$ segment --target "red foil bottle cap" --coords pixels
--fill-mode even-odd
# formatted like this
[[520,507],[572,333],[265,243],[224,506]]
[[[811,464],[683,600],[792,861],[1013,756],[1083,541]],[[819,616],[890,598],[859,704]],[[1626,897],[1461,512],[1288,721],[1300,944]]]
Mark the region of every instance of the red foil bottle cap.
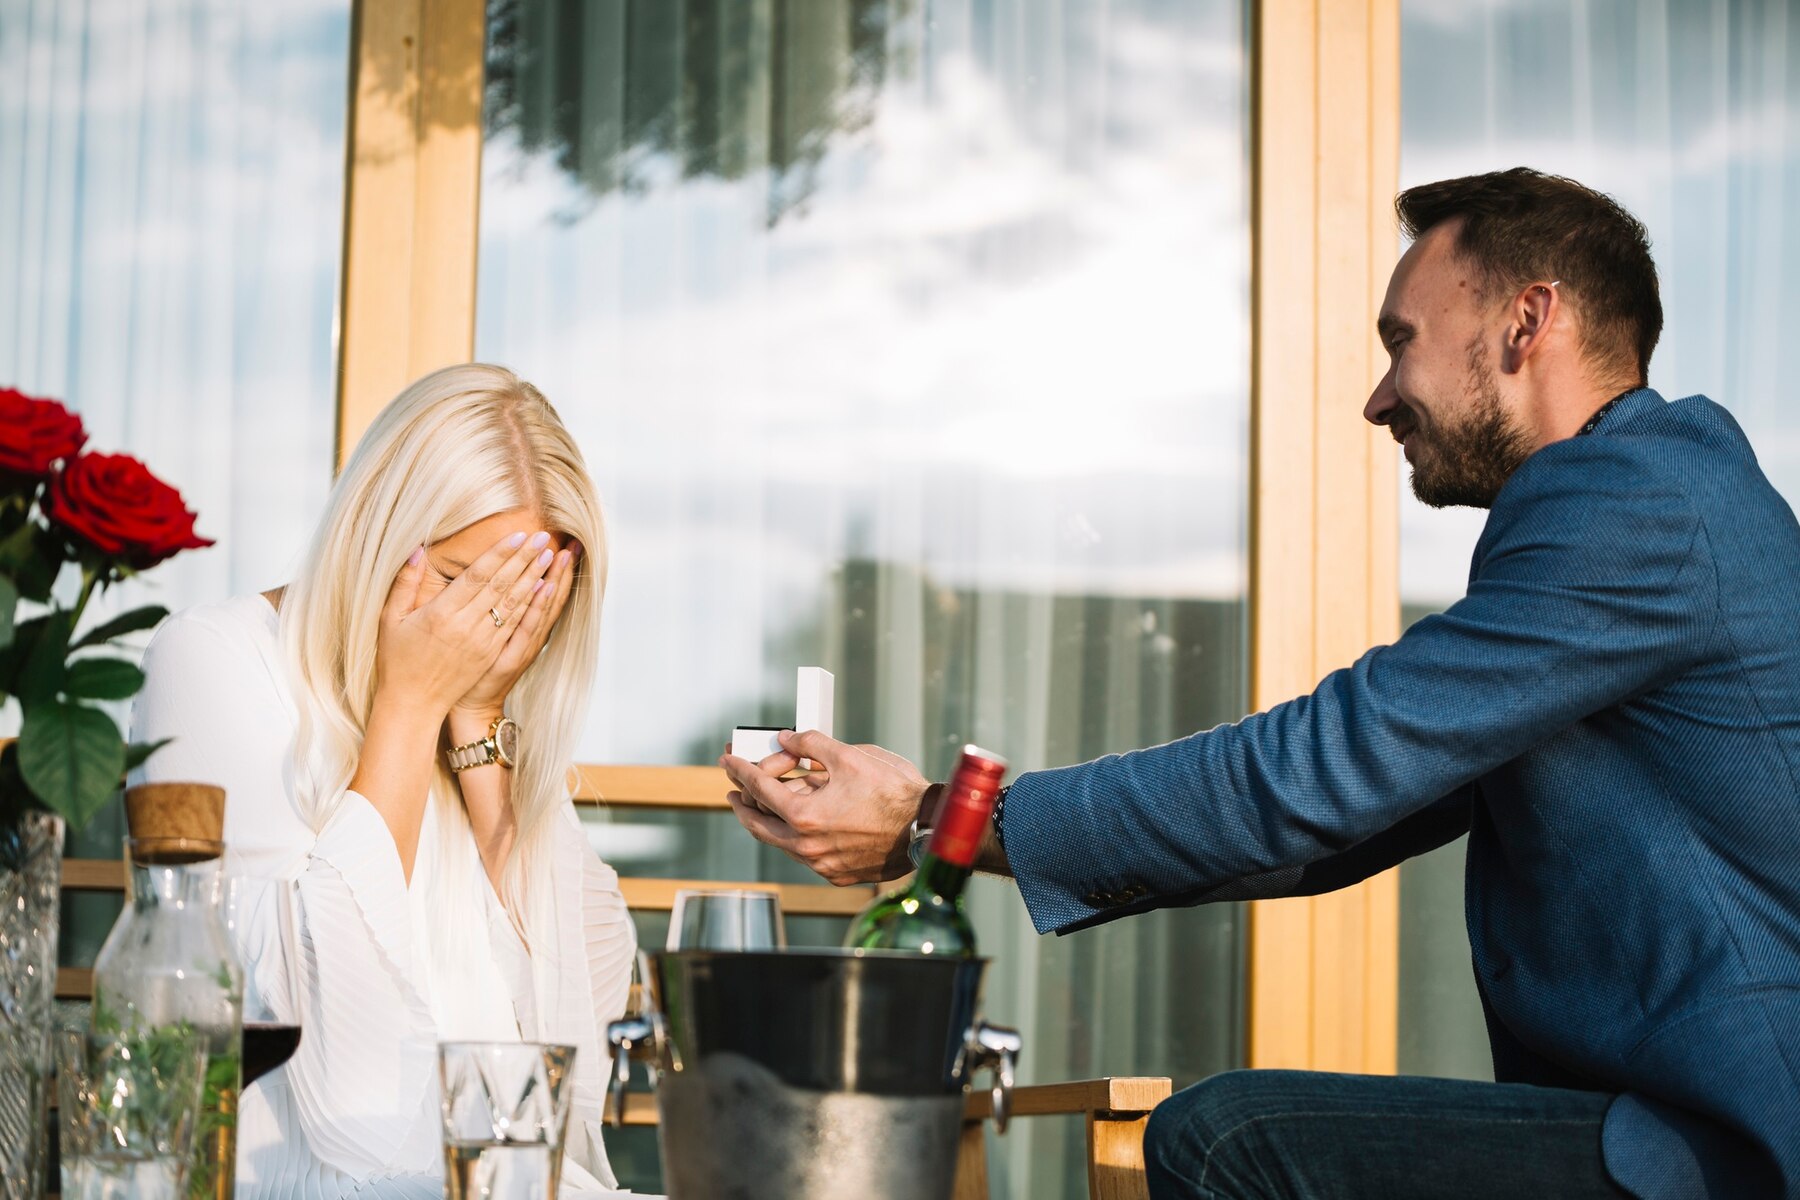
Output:
[[939,803],[928,851],[931,855],[960,867],[972,867],[992,813],[1000,783],[1007,768],[1006,760],[1001,756],[972,745],[966,745]]

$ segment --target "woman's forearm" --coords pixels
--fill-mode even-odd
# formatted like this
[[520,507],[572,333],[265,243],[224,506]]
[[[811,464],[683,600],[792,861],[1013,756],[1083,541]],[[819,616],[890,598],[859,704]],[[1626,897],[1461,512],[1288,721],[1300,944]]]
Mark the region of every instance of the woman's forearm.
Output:
[[[504,896],[501,881],[504,867],[514,842],[517,828],[511,801],[512,771],[495,762],[462,770],[457,776],[471,827],[484,867],[497,894]],[[451,747],[467,745],[485,738],[500,712],[473,712],[454,708],[448,717],[447,730]]]
[[388,702],[378,695],[371,712],[357,766],[349,787],[366,798],[384,820],[394,840],[406,879],[409,883],[416,859],[422,821],[433,775],[442,718],[411,706]]

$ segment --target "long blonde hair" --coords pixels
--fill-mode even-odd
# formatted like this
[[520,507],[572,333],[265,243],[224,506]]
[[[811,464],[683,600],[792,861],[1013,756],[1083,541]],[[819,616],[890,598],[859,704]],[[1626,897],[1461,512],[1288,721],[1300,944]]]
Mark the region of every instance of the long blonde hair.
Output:
[[[594,679],[607,557],[602,510],[577,445],[539,391],[503,367],[470,363],[440,369],[407,387],[375,418],[340,475],[302,566],[280,605],[281,632],[299,712],[293,790],[302,815],[318,831],[331,819],[356,768],[374,694],[379,617],[396,574],[414,548],[438,542],[490,515],[520,509],[538,513],[547,529],[577,540],[582,548],[568,602],[545,648],[515,686],[505,706],[522,730],[519,760],[510,785],[517,835],[502,877],[502,895],[514,922],[535,952],[551,949],[547,887],[533,885],[547,866],[560,808],[569,799],[572,755]],[[443,867],[430,882],[432,911],[467,920],[471,910],[472,839],[457,785],[440,755],[431,791]]]

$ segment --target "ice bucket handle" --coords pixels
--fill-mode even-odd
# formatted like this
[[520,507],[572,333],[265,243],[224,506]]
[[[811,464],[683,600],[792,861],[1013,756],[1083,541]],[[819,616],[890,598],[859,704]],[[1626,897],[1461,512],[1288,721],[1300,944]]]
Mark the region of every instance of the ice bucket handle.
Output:
[[603,1115],[605,1123],[616,1128],[623,1125],[626,1090],[630,1079],[630,1064],[633,1059],[654,1061],[662,1039],[660,1014],[653,1012],[611,1022],[607,1027],[607,1039],[612,1048],[612,1063]]
[[978,1068],[986,1067],[992,1070],[994,1079],[992,1091],[992,1116],[997,1133],[1004,1133],[1008,1127],[1016,1062],[1022,1050],[1022,1038],[1017,1030],[979,1020],[971,1027],[965,1047],[965,1064],[970,1078]]

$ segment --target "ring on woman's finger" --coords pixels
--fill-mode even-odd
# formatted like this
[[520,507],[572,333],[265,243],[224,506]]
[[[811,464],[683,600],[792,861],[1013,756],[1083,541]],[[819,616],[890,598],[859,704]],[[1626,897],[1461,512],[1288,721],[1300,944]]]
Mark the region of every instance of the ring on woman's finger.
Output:
[[503,627],[505,619],[497,607],[491,607],[490,612],[495,628]]

